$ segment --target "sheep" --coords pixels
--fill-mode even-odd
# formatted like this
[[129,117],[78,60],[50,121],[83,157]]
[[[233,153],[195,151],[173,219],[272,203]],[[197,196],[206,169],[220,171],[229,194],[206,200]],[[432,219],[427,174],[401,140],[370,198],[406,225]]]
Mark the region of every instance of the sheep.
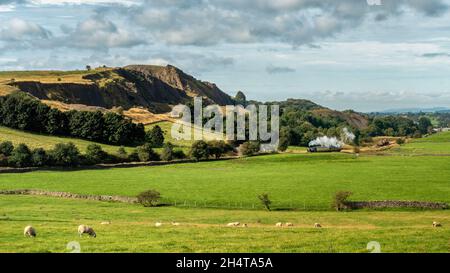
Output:
[[283,223],[279,222],[274,225],[277,227],[283,227]]
[[295,226],[291,223],[289,222],[288,221],[285,225],[289,227]]
[[105,221],[101,222],[101,225],[109,225],[112,223],[109,221]]
[[177,222],[172,222],[174,221],[171,222],[172,226],[178,226],[181,224]]
[[232,226],[239,226],[240,224],[240,222],[230,222],[232,223],[229,223],[226,225],[231,227]]
[[321,228],[322,227],[320,223],[315,223],[314,226],[316,228]]
[[31,226],[26,226],[24,230],[24,236],[32,237],[36,237],[36,233],[37,234],[35,229]]
[[92,227],[90,227],[85,225],[81,225],[78,227],[78,231],[80,238],[85,233],[89,235],[91,237],[92,237],[96,238],[96,234]]
[[244,225],[243,223],[241,227],[245,228],[249,226],[248,225],[244,223]]
[[432,227],[442,227],[441,223],[437,222],[434,221],[432,225],[434,226]]
[[161,227],[163,225],[162,222],[156,222],[155,225],[155,227]]

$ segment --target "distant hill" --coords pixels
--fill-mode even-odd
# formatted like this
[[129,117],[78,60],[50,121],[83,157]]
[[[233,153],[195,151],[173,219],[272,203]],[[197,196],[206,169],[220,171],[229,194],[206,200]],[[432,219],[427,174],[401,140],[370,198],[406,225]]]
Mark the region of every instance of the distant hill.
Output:
[[406,108],[394,109],[390,109],[378,112],[378,113],[393,114],[413,113],[421,113],[419,112],[426,113],[439,113],[450,112],[450,108],[446,107],[433,107],[431,108]]

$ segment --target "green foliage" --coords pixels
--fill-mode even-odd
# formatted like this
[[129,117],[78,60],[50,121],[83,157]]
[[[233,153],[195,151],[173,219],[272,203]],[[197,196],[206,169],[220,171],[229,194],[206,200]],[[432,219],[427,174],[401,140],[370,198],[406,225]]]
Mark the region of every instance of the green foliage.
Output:
[[245,156],[251,156],[256,154],[259,153],[260,149],[260,143],[256,141],[251,141],[243,143],[240,147],[240,153]]
[[138,203],[142,204],[145,207],[150,207],[157,206],[161,197],[160,193],[158,191],[154,190],[148,190],[138,194],[137,199],[138,199]]
[[10,156],[14,148],[14,147],[11,141],[4,141],[0,143],[0,154],[7,156]]
[[161,160],[166,161],[172,161],[174,157],[173,152],[174,154],[173,145],[170,143],[166,143],[165,145],[164,143],[163,149],[161,155]]
[[160,126],[156,125],[150,130],[146,133],[145,138],[146,142],[150,144],[153,148],[158,148],[163,146],[164,140],[164,135],[162,130]]
[[245,94],[241,91],[238,91],[234,99],[237,104],[240,104],[245,106],[246,104],[246,98]]
[[159,155],[153,150],[151,145],[149,143],[145,143],[144,145],[137,147],[136,151],[139,159],[139,161],[144,162],[152,161],[156,161],[160,160]]
[[10,164],[16,167],[26,167],[31,165],[31,152],[27,145],[23,144],[20,144],[16,147],[15,147],[11,154],[11,155],[8,160]]
[[426,134],[431,130],[432,126],[431,120],[427,117],[423,116],[421,116],[418,121],[418,128],[422,134]]
[[405,143],[405,139],[403,138],[398,138],[397,140],[396,138],[396,143],[400,145],[401,145]]
[[260,195],[259,194],[258,198],[264,207],[269,211],[271,210],[270,207],[271,203],[272,203],[269,197],[269,194],[268,193],[264,193]]
[[107,157],[108,156],[106,152],[103,151],[101,146],[97,144],[89,144],[86,150],[86,158],[93,164],[97,164],[103,162]]
[[78,149],[74,144],[70,142],[71,143],[62,143],[56,144],[54,148],[49,152],[50,158],[51,156],[52,163],[58,166],[75,166],[79,164],[80,160],[80,154]]
[[31,151],[31,162],[32,166],[41,167],[39,166],[44,166],[48,164],[48,156],[46,152],[43,148],[37,148]]
[[332,207],[338,211],[345,209],[348,209],[348,205],[345,203],[349,200],[348,199],[352,194],[352,192],[348,191],[340,191],[336,192],[333,198]]
[[278,150],[282,152],[286,151],[289,145],[289,138],[286,136],[280,136],[278,148]]
[[207,159],[208,159],[210,155],[209,150],[208,144],[204,141],[202,140],[198,140],[200,141],[195,141],[192,145],[190,151],[190,157],[196,160]]
[[213,156],[217,159],[218,159],[224,155],[222,154],[224,154],[233,150],[233,147],[225,142],[223,141],[213,140],[208,142],[207,141],[207,145],[209,150],[209,155]]

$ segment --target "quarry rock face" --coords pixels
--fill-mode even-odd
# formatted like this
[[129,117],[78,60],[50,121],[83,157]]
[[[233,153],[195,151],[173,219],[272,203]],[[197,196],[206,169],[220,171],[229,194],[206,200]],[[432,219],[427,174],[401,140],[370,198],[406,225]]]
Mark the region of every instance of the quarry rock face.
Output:
[[134,107],[145,107],[155,113],[170,111],[170,105],[184,104],[192,100],[194,96],[202,96],[206,103],[224,105],[233,104],[233,99],[214,84],[200,81],[173,66],[132,65],[121,68],[116,68],[106,71],[101,71],[83,76],[85,83],[74,83],[60,82],[48,83],[37,81],[18,81],[10,84],[11,85],[40,99],[57,101],[69,104],[81,104],[89,106],[97,106],[107,108],[122,106],[125,110]]

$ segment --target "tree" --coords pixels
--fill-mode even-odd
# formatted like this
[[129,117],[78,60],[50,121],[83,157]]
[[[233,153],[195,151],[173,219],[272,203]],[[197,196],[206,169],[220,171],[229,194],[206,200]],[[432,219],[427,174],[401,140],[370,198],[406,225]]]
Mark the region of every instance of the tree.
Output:
[[119,157],[124,159],[127,158],[127,153],[124,147],[122,145],[117,151],[117,156],[119,156]]
[[103,151],[101,146],[97,144],[91,144],[87,146],[86,152],[86,156],[89,161],[93,164],[102,163],[107,157],[108,156],[106,152]]
[[165,144],[164,144],[162,153],[161,154],[161,160],[166,161],[172,161],[174,157],[173,152],[173,145],[171,143],[167,143]]
[[246,98],[245,94],[241,91],[238,91],[235,97],[235,100],[237,104],[245,105],[246,103]]
[[213,155],[216,159],[218,159],[224,154],[232,150],[233,148],[222,140],[218,141],[219,140],[214,140],[207,142],[207,143],[209,151],[209,155]]
[[240,153],[245,156],[250,156],[256,154],[260,151],[260,143],[256,141],[250,141],[243,143],[240,147]]
[[268,193],[264,193],[260,195],[259,194],[258,198],[261,202],[264,207],[269,211],[271,210],[270,207],[271,203],[272,203],[269,197]]
[[348,191],[339,191],[335,193],[333,200],[332,206],[338,211],[342,210],[343,209],[347,209],[348,207],[347,201],[348,199],[352,194],[352,192]]
[[201,140],[197,141],[196,141],[192,144],[190,152],[190,156],[196,160],[204,159],[208,159],[210,154],[209,153],[208,145],[205,141]]
[[146,142],[150,144],[153,148],[158,148],[163,146],[164,140],[164,135],[162,130],[160,126],[156,125],[150,130],[146,133],[145,138]]
[[24,144],[20,144],[16,147],[15,147],[11,154],[11,155],[8,160],[10,164],[15,166],[18,167],[25,167],[31,165],[31,154],[30,150],[27,145]]
[[12,152],[14,149],[14,147],[11,141],[4,141],[0,143],[0,154],[2,154],[6,156],[10,156]]
[[143,205],[145,207],[150,207],[157,206],[161,197],[160,193],[158,191],[154,190],[148,190],[143,192],[142,192],[137,196],[138,202],[139,203]]
[[430,119],[428,117],[422,116],[421,116],[418,121],[418,127],[421,133],[423,134],[427,134],[429,130],[429,128],[432,128],[432,124]]
[[141,162],[156,161],[160,160],[159,155],[153,150],[151,145],[147,143],[144,144],[144,145],[137,147],[136,151],[139,159]]
[[286,151],[289,145],[289,138],[286,136],[280,136],[278,148],[278,150],[282,152]]
[[38,167],[47,165],[48,161],[48,156],[45,150],[41,148],[37,148],[31,151],[31,164]]
[[86,65],[86,70],[89,71],[92,69],[90,65]]
[[71,142],[69,143],[59,143],[55,145],[54,149],[49,152],[51,159],[55,165],[64,166],[75,166],[79,164],[80,157],[79,159],[80,154],[78,148]]

